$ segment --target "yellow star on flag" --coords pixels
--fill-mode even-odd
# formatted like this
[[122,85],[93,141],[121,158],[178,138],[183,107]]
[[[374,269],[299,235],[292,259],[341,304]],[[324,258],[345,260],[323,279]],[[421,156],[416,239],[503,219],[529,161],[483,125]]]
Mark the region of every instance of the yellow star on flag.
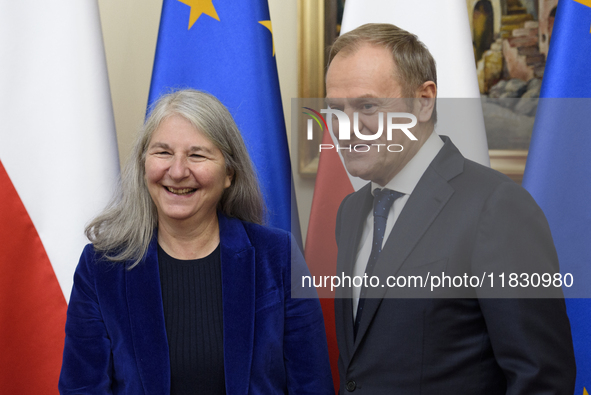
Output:
[[202,14],[205,14],[219,21],[220,21],[219,17],[212,3],[213,0],[177,0],[182,3],[191,7],[189,22],[189,30]]
[[[586,6],[591,8],[591,0],[573,0],[575,1]],[[591,34],[591,30],[590,28],[590,32]]]
[[583,395],[589,395],[586,389],[587,388],[584,388],[583,393]]
[[270,20],[267,20],[263,21],[259,21],[258,23],[264,26],[270,31],[272,35],[273,49],[273,56],[275,56],[275,49],[274,45],[273,32],[271,22]]

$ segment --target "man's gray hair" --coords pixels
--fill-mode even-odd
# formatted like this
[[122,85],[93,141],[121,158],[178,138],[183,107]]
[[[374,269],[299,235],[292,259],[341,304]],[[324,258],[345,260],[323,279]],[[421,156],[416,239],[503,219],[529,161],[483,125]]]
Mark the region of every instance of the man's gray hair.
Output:
[[131,268],[138,264],[146,253],[158,221],[156,208],[149,193],[145,179],[145,163],[147,150],[152,136],[164,119],[174,115],[181,116],[187,120],[197,129],[206,135],[217,148],[222,152],[228,173],[233,175],[232,184],[223,193],[217,208],[227,216],[259,224],[263,223],[266,210],[255,172],[242,137],[230,113],[218,99],[207,93],[190,89],[186,89],[164,95],[154,104],[135,142],[132,153],[123,170],[118,190],[111,202],[85,229],[86,235],[97,251],[102,251],[107,259],[116,262],[133,261]]

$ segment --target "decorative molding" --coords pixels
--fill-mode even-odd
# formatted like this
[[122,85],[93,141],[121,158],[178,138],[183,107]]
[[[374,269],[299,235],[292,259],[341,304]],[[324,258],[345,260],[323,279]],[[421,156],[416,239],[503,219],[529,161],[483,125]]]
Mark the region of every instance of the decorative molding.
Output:
[[[299,69],[299,77],[298,98],[323,98],[325,94],[324,68],[325,60],[325,0],[298,0],[299,23],[298,27]],[[298,133],[298,160],[299,174],[304,177],[315,177],[317,172],[319,155],[317,149],[322,139],[322,135],[310,142],[305,139],[305,133],[300,133],[301,125],[305,125],[305,121],[298,112],[299,116],[292,115],[293,119],[292,124],[296,126],[292,133]]]
[[528,151],[526,150],[489,150],[490,161],[492,168],[508,176],[517,183],[521,184],[523,177]]

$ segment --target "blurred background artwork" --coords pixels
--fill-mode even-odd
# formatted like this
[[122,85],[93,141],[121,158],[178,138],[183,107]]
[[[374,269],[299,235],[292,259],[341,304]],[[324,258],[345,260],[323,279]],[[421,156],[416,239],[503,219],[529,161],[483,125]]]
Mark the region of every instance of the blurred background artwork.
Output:
[[558,0],[467,0],[468,14],[471,27],[479,88],[482,96],[489,149],[511,149],[528,150],[529,144],[548,52]]

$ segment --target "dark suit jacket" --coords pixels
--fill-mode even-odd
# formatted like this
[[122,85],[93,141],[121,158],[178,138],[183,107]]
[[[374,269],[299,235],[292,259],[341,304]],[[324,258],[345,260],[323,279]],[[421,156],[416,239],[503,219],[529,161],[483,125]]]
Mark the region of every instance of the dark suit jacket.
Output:
[[[352,307],[350,289],[340,289],[335,302],[341,394],[351,390],[360,394],[487,394],[573,394],[575,379],[575,366],[570,327],[560,289],[552,299],[494,299],[482,297],[481,290],[468,289],[465,295],[473,298],[392,298],[400,289],[379,287],[369,289],[357,336],[353,336]],[[502,273],[522,272],[552,273],[558,271],[558,262],[550,231],[543,213],[525,190],[500,173],[465,159],[447,137],[443,137],[445,144],[421,178],[396,222],[373,271],[383,281],[388,275],[421,274],[425,273],[457,275],[488,272],[497,276]],[[336,233],[338,248],[337,274],[351,274],[364,222],[372,206],[373,199],[368,185],[343,199],[337,218]],[[438,289],[436,295],[445,296],[445,290]]]
[[[322,313],[317,299],[292,299],[290,292],[290,269],[300,275],[308,272],[303,259],[287,232],[239,221],[219,214],[222,276],[224,361],[227,394],[284,394],[334,394],[330,371]],[[74,277],[74,285],[68,309],[64,355],[59,387],[62,394],[168,394],[170,390],[170,368],[157,257],[157,241],[155,236],[144,260],[135,268],[128,270],[123,265],[107,262],[89,245],[85,248]]]

